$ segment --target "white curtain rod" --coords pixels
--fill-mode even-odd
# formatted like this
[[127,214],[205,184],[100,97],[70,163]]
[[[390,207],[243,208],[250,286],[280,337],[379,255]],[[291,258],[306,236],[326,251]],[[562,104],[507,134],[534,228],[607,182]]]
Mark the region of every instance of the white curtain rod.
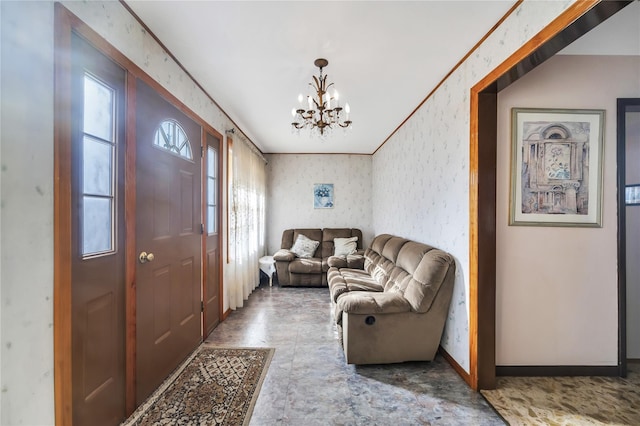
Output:
[[225,131],[228,137],[232,135],[231,137],[235,139],[236,137],[246,144],[250,149],[253,152],[267,164],[268,162],[260,150],[240,132],[236,133],[235,128],[232,128]]

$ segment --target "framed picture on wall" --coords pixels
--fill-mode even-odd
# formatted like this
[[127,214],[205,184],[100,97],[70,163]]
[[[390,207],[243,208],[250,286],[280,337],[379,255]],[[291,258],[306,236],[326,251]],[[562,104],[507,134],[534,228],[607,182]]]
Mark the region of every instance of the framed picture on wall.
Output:
[[313,193],[313,201],[315,209],[325,209],[334,207],[334,185],[330,183],[321,183],[319,184],[314,184]]
[[512,108],[512,131],[510,218],[509,225],[601,227],[602,202],[604,110],[542,109]]

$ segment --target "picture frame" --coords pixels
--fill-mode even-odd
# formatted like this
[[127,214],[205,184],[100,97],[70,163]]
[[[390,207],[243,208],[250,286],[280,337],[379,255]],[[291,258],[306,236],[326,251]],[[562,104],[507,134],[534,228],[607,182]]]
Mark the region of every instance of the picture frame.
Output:
[[605,111],[592,109],[560,109],[512,108],[511,127],[511,184],[509,225],[538,226],[602,227],[602,196]]
[[625,185],[625,206],[640,206],[640,184],[635,184],[631,185]]
[[314,184],[313,191],[313,199],[314,209],[329,209],[334,208],[334,184],[330,183],[320,183],[318,184]]

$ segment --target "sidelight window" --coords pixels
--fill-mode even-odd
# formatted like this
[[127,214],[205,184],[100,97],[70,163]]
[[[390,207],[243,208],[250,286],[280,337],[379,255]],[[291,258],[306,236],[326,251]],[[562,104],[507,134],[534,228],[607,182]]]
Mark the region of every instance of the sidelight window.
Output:
[[84,78],[82,164],[82,210],[81,214],[82,232],[82,256],[86,257],[114,251],[115,207],[115,187],[114,183],[116,142],[115,137],[115,91],[106,84],[86,72]]
[[208,145],[207,150],[207,228],[207,232],[209,235],[218,233],[217,206],[218,177],[217,168],[218,161],[217,156],[217,150]]

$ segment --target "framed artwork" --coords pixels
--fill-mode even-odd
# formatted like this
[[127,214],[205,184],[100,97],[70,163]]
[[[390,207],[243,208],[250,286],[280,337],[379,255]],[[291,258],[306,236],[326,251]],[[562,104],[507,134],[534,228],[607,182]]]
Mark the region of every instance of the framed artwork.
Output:
[[322,184],[314,184],[313,194],[314,206],[315,209],[325,209],[334,207],[334,185],[332,184],[320,183]]
[[625,204],[628,206],[640,206],[640,184],[636,184],[632,185],[625,185]]
[[540,109],[512,108],[512,142],[510,216],[509,225],[601,227],[602,205],[604,110]]

